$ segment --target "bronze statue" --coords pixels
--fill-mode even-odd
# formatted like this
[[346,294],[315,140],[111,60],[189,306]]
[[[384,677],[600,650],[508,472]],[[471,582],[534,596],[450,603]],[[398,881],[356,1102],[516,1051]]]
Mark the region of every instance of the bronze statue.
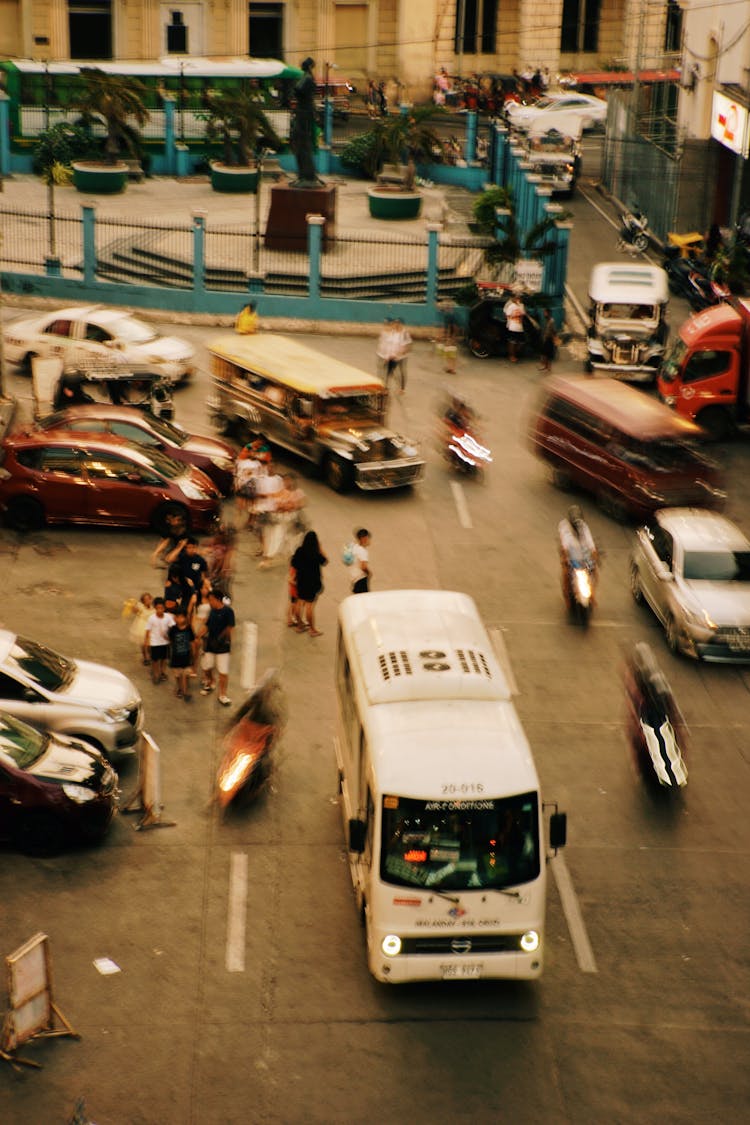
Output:
[[297,82],[294,88],[294,95],[296,106],[291,126],[290,137],[290,146],[297,162],[298,178],[292,183],[292,187],[318,187],[322,182],[317,175],[314,162],[315,136],[315,106],[316,84],[313,72],[315,64],[313,59],[308,57],[300,64],[304,74]]

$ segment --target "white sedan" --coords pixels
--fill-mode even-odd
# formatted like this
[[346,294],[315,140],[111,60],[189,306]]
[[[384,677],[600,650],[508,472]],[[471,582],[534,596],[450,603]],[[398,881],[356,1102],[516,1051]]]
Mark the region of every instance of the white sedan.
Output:
[[563,94],[554,94],[543,97],[532,104],[526,105],[512,102],[506,103],[506,111],[511,125],[515,128],[526,131],[531,127],[544,124],[545,128],[553,129],[558,119],[564,117],[566,121],[578,121],[583,130],[591,129],[597,126],[605,124],[607,115],[607,102],[591,95],[572,92]]
[[129,313],[106,306],[93,305],[66,308],[33,316],[24,316],[9,323],[4,332],[5,358],[30,374],[32,357],[60,357],[66,367],[129,367],[136,373],[155,373],[173,384],[189,377],[194,371],[194,348],[181,338],[160,336],[151,326]]

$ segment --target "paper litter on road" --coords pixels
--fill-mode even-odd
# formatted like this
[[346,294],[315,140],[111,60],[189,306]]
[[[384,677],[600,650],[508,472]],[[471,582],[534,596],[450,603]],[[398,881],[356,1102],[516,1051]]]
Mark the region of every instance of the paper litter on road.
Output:
[[93,963],[99,973],[103,975],[109,975],[117,973],[121,971],[120,967],[110,958],[104,957],[95,959]]

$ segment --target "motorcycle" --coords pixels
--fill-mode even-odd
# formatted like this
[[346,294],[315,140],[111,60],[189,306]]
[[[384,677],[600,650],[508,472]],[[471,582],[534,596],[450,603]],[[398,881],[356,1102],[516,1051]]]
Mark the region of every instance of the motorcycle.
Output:
[[458,472],[468,476],[481,476],[488,465],[492,463],[492,451],[478,440],[475,415],[472,409],[462,400],[456,396],[452,396],[442,413],[439,445],[443,456],[449,465]]
[[628,710],[627,725],[629,740],[637,765],[647,781],[665,792],[674,794],[686,786],[688,777],[684,749],[687,739],[687,729],[667,680],[657,663],[650,646],[642,642],[635,645],[626,662],[625,683]]
[[617,246],[618,250],[625,250],[631,253],[643,253],[648,249],[650,238],[648,219],[646,214],[637,210],[621,213],[620,220],[621,224]]
[[246,700],[230,719],[223,743],[223,753],[217,775],[216,799],[222,810],[239,797],[248,802],[256,798],[264,789],[272,775],[274,751],[284,727],[286,707],[284,694],[275,670],[269,670]]
[[675,295],[685,298],[690,304],[694,311],[699,311],[717,304],[731,296],[731,291],[728,286],[712,275],[710,265],[692,258],[670,256],[665,259],[663,266],[668,277],[670,291]]

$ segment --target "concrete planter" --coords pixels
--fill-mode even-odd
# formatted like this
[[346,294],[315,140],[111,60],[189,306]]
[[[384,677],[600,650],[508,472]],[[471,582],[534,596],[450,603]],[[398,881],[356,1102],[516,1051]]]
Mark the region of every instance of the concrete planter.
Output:
[[74,187],[80,192],[88,194],[113,194],[122,192],[126,187],[129,171],[128,166],[125,162],[119,161],[113,164],[96,161],[81,161],[72,163]]
[[418,192],[404,192],[382,191],[372,187],[368,192],[369,212],[371,217],[390,220],[408,220],[417,218],[420,214],[422,203],[422,195]]
[[212,162],[210,166],[211,170],[211,186],[214,191],[225,193],[253,193],[257,192],[258,176],[257,169],[244,166],[237,166],[227,165],[220,162]]

